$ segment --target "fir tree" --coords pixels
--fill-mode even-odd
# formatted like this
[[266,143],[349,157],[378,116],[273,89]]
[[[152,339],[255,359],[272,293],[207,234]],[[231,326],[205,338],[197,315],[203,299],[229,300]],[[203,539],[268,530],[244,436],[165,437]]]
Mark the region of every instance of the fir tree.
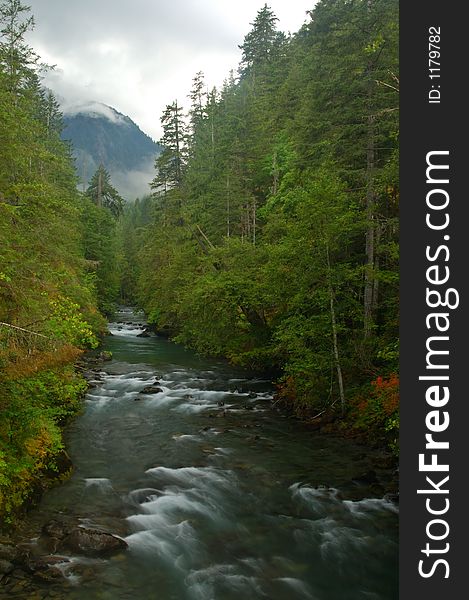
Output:
[[112,186],[110,176],[109,174],[102,164],[101,164],[94,174],[86,191],[86,195],[99,207],[103,207],[109,209],[112,214],[117,218],[122,213],[124,202],[123,198],[119,194],[117,190]]

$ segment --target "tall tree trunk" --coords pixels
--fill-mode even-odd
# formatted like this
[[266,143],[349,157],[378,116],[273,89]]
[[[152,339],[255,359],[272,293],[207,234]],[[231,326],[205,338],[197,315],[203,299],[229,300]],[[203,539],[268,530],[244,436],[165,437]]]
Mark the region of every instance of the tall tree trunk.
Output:
[[272,194],[275,195],[276,194],[278,189],[279,175],[279,170],[277,156],[277,151],[275,151],[273,156],[272,171],[273,181],[272,190]]
[[98,173],[98,177],[97,194],[97,206],[100,207],[102,206],[102,173],[101,168]]
[[339,353],[336,316],[335,309],[334,293],[332,283],[330,258],[328,241],[326,244],[327,270],[328,287],[330,304],[331,320],[331,324],[333,344],[334,360],[337,374],[337,378],[339,390],[339,394],[341,405],[341,411],[343,416],[345,412],[345,396],[342,372]]
[[[367,68],[367,113],[366,158],[366,215],[367,225],[365,246],[366,258],[364,290],[364,335],[365,339],[369,338],[372,331],[374,316],[374,304],[373,300],[374,282],[375,256],[375,228],[374,217],[375,207],[374,180],[375,158],[375,118],[372,112],[372,105],[374,81],[373,74],[374,66],[371,58]],[[372,10],[372,0],[368,0],[367,5],[368,15]]]
[[230,235],[230,208],[231,210],[230,203],[230,177],[228,173],[227,178],[226,184],[226,188],[227,196],[226,194],[227,202],[227,236],[229,239]]
[[369,115],[367,119],[367,154],[366,177],[366,218],[367,222],[365,250],[366,254],[365,280],[364,293],[364,330],[365,338],[369,337],[372,331],[374,307],[373,299],[374,281],[375,253],[374,197],[373,180],[375,155],[374,144],[374,121],[373,116]]
[[376,313],[378,305],[379,289],[379,278],[375,275],[379,271],[380,265],[379,252],[378,250],[382,233],[381,224],[377,221],[376,223],[374,236],[375,246],[374,268],[375,276],[373,282],[373,297],[372,304],[373,316],[376,320]]
[[253,245],[257,244],[256,243],[256,212],[257,210],[256,199],[257,198],[253,197],[252,204],[252,216],[253,236]]
[[179,124],[178,105],[176,100],[175,105],[175,110],[174,114],[175,124],[175,131],[176,153],[176,178],[178,185],[181,181],[181,164],[180,147]]
[[214,109],[212,105],[211,116],[211,121],[210,119],[211,125],[211,158],[212,168],[213,168],[215,161],[215,140],[214,119]]

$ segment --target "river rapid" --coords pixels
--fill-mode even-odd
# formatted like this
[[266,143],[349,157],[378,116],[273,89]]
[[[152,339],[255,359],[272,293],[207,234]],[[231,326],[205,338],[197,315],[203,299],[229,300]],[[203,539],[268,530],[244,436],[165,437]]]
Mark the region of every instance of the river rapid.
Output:
[[[25,525],[34,543],[43,525],[52,518],[75,518],[81,525],[114,533],[127,541],[128,549],[107,559],[72,556],[59,566],[65,578],[40,584],[31,596],[20,586],[8,594],[12,598],[69,598],[73,600],[303,600],[395,600],[398,596],[398,559],[397,506],[385,496],[384,472],[376,466],[376,456],[349,441],[315,433],[272,406],[273,384],[220,361],[202,358],[165,339],[156,336],[140,337],[142,316],[122,308],[103,346],[113,354],[87,395],[85,411],[67,428],[67,447],[76,470],[70,480],[46,493],[38,506],[30,512]],[[161,388],[157,393],[141,393],[149,384]]]

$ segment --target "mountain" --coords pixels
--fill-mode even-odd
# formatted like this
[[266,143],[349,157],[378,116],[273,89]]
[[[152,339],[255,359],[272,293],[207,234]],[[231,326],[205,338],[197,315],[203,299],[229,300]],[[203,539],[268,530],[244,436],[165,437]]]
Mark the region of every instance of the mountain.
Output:
[[71,141],[81,186],[86,186],[101,162],[111,175],[112,183],[126,199],[131,199],[149,193],[149,183],[155,175],[154,168],[155,157],[161,152],[161,147],[147,135],[128,117],[109,106],[98,102],[89,102],[78,105],[62,107],[64,122],[63,139]]

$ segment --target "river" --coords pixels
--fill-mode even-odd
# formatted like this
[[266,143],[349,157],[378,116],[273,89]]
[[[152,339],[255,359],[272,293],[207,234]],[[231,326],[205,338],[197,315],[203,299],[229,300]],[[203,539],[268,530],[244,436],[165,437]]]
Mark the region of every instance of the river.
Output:
[[[123,308],[105,341],[105,349],[113,352],[113,360],[106,363],[95,387],[86,395],[86,409],[67,429],[67,446],[76,469],[70,480],[46,493],[38,506],[28,516],[27,527],[36,534],[51,517],[76,517],[82,525],[115,533],[128,543],[128,549],[108,559],[75,557],[61,567],[66,579],[40,585],[37,597],[11,593],[11,598],[69,598],[73,600],[303,600],[394,600],[398,597],[397,506],[386,498],[373,453],[348,441],[316,433],[272,407],[273,384],[220,361],[202,358],[161,337],[139,337],[141,317]],[[162,391],[143,395],[142,390],[152,383]]]

